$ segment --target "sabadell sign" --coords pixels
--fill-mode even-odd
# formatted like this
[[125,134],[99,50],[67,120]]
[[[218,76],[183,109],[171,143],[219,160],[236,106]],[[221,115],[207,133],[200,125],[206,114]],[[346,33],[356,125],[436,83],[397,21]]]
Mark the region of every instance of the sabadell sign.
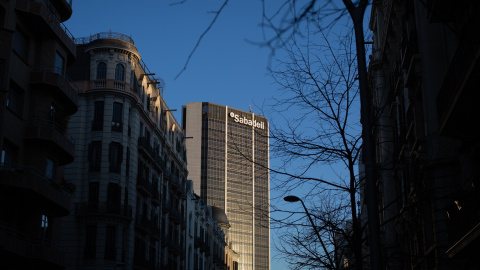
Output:
[[256,120],[252,120],[248,119],[245,117],[241,117],[233,112],[230,112],[229,115],[233,120],[234,122],[246,125],[251,126],[255,128],[265,129],[265,123],[263,122],[257,122]]

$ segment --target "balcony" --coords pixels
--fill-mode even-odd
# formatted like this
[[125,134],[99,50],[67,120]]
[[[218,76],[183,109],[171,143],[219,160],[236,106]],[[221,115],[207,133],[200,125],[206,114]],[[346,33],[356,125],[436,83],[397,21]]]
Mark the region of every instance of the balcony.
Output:
[[134,269],[148,269],[148,270],[152,269],[156,269],[154,260],[153,262],[148,260],[144,257],[144,254],[135,254],[134,259]]
[[138,149],[139,151],[144,153],[151,161],[155,161],[155,156],[156,156],[155,152],[153,148],[150,144],[146,137],[143,136],[138,138]]
[[2,165],[0,168],[0,189],[5,200],[8,200],[14,203],[18,200],[23,200],[23,198],[28,198],[29,203],[38,207],[44,207],[48,214],[54,217],[61,217],[69,214],[69,191],[65,186],[60,183],[48,178],[43,174],[32,167],[19,167]]
[[155,159],[154,165],[163,172],[164,170],[165,172],[165,165],[166,167],[165,160],[163,158],[158,155],[158,153],[154,152],[154,161]]
[[143,193],[148,196],[152,196],[153,194],[153,189],[152,185],[146,178],[138,176],[137,179],[137,189],[138,191]]
[[33,88],[37,86],[40,89],[46,89],[61,99],[63,104],[65,104],[65,107],[69,114],[74,114],[78,109],[78,103],[79,99],[78,94],[78,87],[70,80],[68,76],[64,74],[61,70],[53,66],[35,66],[33,70],[30,75],[30,84]]
[[[15,230],[4,223],[0,221],[0,248],[7,258],[7,262],[3,260],[2,264],[8,263],[8,254],[20,255],[22,258],[22,263],[30,266],[34,264],[39,269],[51,269],[53,264],[59,266],[63,266],[65,262],[64,253],[64,249],[60,246],[50,240],[32,237],[28,235]],[[16,265],[20,269],[22,266]]]
[[127,84],[125,81],[110,79],[97,79],[90,82],[89,89],[97,89],[102,90],[100,89],[116,90],[124,92],[131,92],[127,86]]
[[163,213],[168,213],[170,210],[165,200],[163,201],[162,202],[162,209]]
[[145,215],[137,215],[135,220],[135,224],[136,228],[153,237],[160,239],[160,230],[159,225],[156,219],[151,219]]
[[194,241],[194,245],[197,249],[197,247],[200,248],[201,251],[204,252],[206,248],[206,243],[202,237],[197,236]]
[[175,241],[171,240],[168,241],[168,250],[174,254],[178,255],[182,255],[183,254],[183,250],[181,245]]
[[160,206],[160,194],[158,190],[159,189],[153,188],[152,199],[152,204],[157,205],[155,206]]
[[170,207],[169,211],[170,215],[169,216],[171,220],[177,224],[184,224],[185,220],[185,219],[180,211],[175,207]]
[[446,74],[436,100],[439,122],[439,132],[448,135],[457,137],[466,135],[475,138],[476,134],[473,134],[472,130],[466,130],[466,128],[471,129],[477,129],[474,131],[479,132],[477,125],[472,125],[466,120],[465,115],[470,115],[477,109],[476,102],[476,92],[480,79],[477,75],[480,71],[480,62],[477,57],[480,52],[480,37],[478,34],[480,30],[477,23],[463,29],[457,49]]
[[427,0],[425,3],[427,9],[429,13],[428,18],[431,23],[437,23],[444,22],[442,23],[461,22],[465,14],[461,11],[466,9],[468,2],[467,0],[462,0],[454,2],[446,0]]
[[31,141],[35,143],[39,143],[43,146],[48,147],[50,153],[59,155],[60,165],[64,165],[73,162],[75,154],[75,146],[73,138],[64,131],[53,121],[46,120],[40,119],[33,119],[27,123],[25,133],[25,139]]
[[449,219],[448,226],[448,232],[450,247],[447,251],[447,255],[451,258],[461,253],[475,253],[480,247],[480,196],[475,192],[473,191],[469,193],[462,194],[462,200],[456,205],[451,207],[448,212]]
[[123,207],[119,204],[115,204],[107,202],[91,203],[85,202],[75,203],[75,214],[79,217],[90,217],[95,216],[100,217],[104,217],[106,216],[119,219],[126,221],[132,221],[132,205],[124,205]]
[[70,17],[72,13],[71,6],[71,0],[65,1],[67,0],[34,1],[28,0],[17,0],[15,7],[17,10],[22,12],[26,15],[24,18],[31,23],[31,28],[42,32],[43,36],[50,36],[49,32],[44,30],[47,28],[56,36],[57,36],[69,51],[73,58],[76,54],[76,47],[74,41],[75,39],[70,31],[66,27],[62,22]]
[[68,20],[71,17],[72,13],[72,0],[50,0],[50,2],[54,5],[56,10],[57,10],[61,20],[64,21]]
[[183,179],[181,179],[175,175],[171,174],[170,177],[170,184],[172,185],[173,189],[177,191],[179,195],[180,194],[184,194],[185,192],[185,186],[182,180]]

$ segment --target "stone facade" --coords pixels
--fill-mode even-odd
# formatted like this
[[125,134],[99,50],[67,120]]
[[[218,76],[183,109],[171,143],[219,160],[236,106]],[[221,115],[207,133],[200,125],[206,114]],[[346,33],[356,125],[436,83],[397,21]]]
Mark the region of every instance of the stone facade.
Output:
[[186,154],[183,139],[183,132],[160,94],[164,85],[162,80],[154,77],[140,57],[132,39],[122,34],[107,32],[77,40],[77,61],[68,73],[79,87],[80,100],[78,113],[72,116],[69,131],[75,139],[77,149],[75,162],[66,167],[65,173],[77,187],[71,203],[72,214],[66,220],[65,229],[62,235],[63,244],[67,247],[68,269],[180,269],[184,269],[185,245],[185,234]]

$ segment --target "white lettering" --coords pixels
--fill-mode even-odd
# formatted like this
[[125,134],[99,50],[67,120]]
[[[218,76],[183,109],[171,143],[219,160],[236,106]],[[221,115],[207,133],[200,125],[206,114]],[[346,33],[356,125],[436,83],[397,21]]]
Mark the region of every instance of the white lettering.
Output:
[[241,117],[233,112],[230,112],[229,115],[233,120],[234,122],[243,124],[254,127],[255,128],[265,129],[265,123],[263,122],[257,122],[254,118],[254,120],[247,119],[246,117]]

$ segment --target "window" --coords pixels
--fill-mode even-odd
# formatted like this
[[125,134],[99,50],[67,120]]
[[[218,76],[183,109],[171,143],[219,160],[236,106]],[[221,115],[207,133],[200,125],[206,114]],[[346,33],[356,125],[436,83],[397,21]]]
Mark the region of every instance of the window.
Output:
[[26,33],[20,29],[17,28],[14,34],[13,49],[24,61],[28,61],[29,47],[29,39]]
[[90,182],[89,184],[88,203],[87,207],[89,212],[95,213],[98,211],[99,195],[99,183],[97,182]]
[[95,259],[96,257],[96,249],[97,231],[97,227],[94,225],[88,225],[86,228],[85,246],[84,251],[84,258],[87,259]]
[[96,79],[106,79],[107,67],[106,63],[104,62],[100,62],[97,66],[97,74]]
[[42,240],[51,239],[51,229],[49,225],[49,220],[47,215],[42,215],[41,218],[41,238]]
[[47,178],[48,179],[55,179],[56,171],[56,165],[54,161],[52,159],[48,158],[47,157],[46,164],[46,170],[45,175]]
[[130,152],[129,147],[127,147],[126,156],[126,169],[125,173],[127,177],[129,177],[129,173],[130,161]]
[[94,105],[94,117],[92,125],[92,130],[97,131],[101,131],[103,130],[103,126],[104,108],[104,101],[96,101]]
[[105,247],[105,259],[110,260],[115,260],[116,258],[116,227],[114,226],[107,226],[106,228]]
[[147,128],[146,126],[145,128],[145,134],[146,142],[148,145],[149,147],[150,145],[151,134],[150,132]]
[[0,85],[3,85],[3,79],[5,75],[5,66],[6,62],[5,59],[1,59],[0,57]]
[[147,111],[150,111],[151,103],[150,105],[151,101],[150,94],[148,94],[147,97],[146,105],[147,107]]
[[121,199],[121,190],[119,185],[115,183],[109,183],[107,189],[107,209],[109,213],[120,213]]
[[9,108],[15,113],[20,116],[24,115],[23,114],[24,95],[24,91],[17,85],[13,82],[10,83],[10,88],[7,96],[6,105]]
[[122,121],[123,123],[123,105],[122,103],[114,102],[113,105],[112,127],[112,129],[110,130],[117,132],[122,132],[123,130]]
[[16,164],[18,157],[18,148],[14,145],[8,141],[4,140],[3,144],[3,148],[0,154],[0,168],[9,168]]
[[125,69],[123,65],[122,64],[118,64],[116,65],[115,74],[115,80],[119,80],[124,81],[125,79]]
[[89,163],[89,171],[92,172],[100,172],[101,168],[101,164],[102,146],[102,142],[100,141],[94,141],[89,144],[89,151],[88,155]]
[[57,107],[56,105],[52,103],[50,107],[49,117],[51,121],[55,121],[56,111],[57,111]]
[[120,173],[121,169],[122,157],[123,148],[121,144],[116,142],[112,142],[110,143],[109,156],[109,165],[110,163],[109,170],[110,172],[119,173]]
[[64,74],[65,60],[65,58],[57,52],[56,51],[55,60],[55,73],[62,75]]

